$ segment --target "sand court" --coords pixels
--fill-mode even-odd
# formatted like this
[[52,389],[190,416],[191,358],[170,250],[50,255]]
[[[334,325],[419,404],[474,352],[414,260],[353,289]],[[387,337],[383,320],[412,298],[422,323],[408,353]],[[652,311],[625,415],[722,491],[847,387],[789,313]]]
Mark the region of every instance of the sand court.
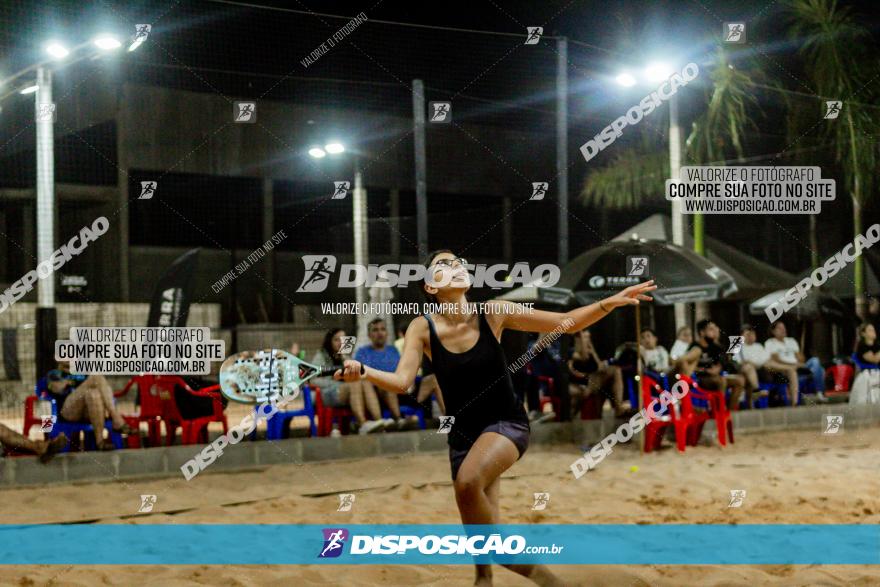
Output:
[[[690,447],[684,456],[668,449],[641,457],[631,446],[616,449],[596,470],[575,481],[567,466],[579,455],[576,446],[533,446],[502,480],[501,516],[504,523],[609,524],[880,524],[880,497],[876,491],[880,475],[880,428],[870,426],[835,436],[809,431],[763,433],[738,436],[736,444],[724,449],[712,446]],[[233,473],[206,473],[187,483],[181,478],[132,480],[2,491],[0,506],[4,523],[260,524],[362,524],[379,523],[446,524],[458,522],[445,452],[295,465],[279,465]],[[0,567],[0,580],[5,584],[36,585],[92,585],[96,576],[103,583],[117,585],[270,585],[293,582],[299,585],[468,585],[472,580],[473,568],[447,565],[419,566],[171,566],[160,568],[141,566],[60,567],[46,566]],[[616,566],[555,566],[567,585],[868,585],[880,583],[880,567],[857,565]],[[495,572],[495,585],[528,585],[527,581],[500,567]],[[353,493],[356,497],[351,512],[338,512],[338,493]],[[551,500],[544,511],[532,511],[534,492],[549,492]],[[142,494],[157,495],[152,513],[138,513]],[[731,489],[747,490],[741,507],[728,507]],[[725,548],[719,545],[685,545],[690,548]]]

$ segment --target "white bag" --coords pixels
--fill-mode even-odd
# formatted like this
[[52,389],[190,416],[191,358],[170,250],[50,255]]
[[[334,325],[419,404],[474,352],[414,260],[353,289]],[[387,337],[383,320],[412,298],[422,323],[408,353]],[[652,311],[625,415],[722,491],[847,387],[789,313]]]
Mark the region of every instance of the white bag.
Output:
[[855,379],[849,397],[849,403],[854,405],[865,404],[880,404],[880,369],[867,369],[861,371]]

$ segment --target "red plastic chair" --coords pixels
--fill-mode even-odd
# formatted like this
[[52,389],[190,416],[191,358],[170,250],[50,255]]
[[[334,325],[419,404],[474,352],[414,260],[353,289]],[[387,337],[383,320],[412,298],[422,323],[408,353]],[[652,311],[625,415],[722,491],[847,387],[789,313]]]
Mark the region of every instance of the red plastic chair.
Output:
[[845,395],[849,394],[854,376],[855,371],[853,365],[843,364],[829,366],[826,370],[826,378],[831,377],[834,383],[834,390],[825,390],[825,396]]
[[40,426],[41,424],[41,419],[35,416],[34,411],[36,402],[39,398],[35,395],[30,395],[25,398],[24,415],[23,436],[28,437],[31,427],[35,425]]
[[[664,413],[657,419],[650,421],[645,427],[645,439],[644,452],[650,452],[660,447],[665,430],[670,426],[674,428],[677,449],[681,452],[685,452],[689,425],[696,420],[696,413],[693,409],[687,396],[684,397],[690,409],[682,410],[682,399],[678,405],[668,404]],[[657,399],[663,390],[659,383],[650,376],[642,375],[641,384],[643,407],[647,408],[653,402]],[[659,413],[659,402],[654,409]]]
[[561,413],[561,398],[555,394],[555,383],[553,377],[541,375],[535,376],[533,373],[531,364],[526,364],[526,373],[528,377],[536,379],[546,392],[539,391],[540,396],[539,405],[539,410],[543,415],[545,405],[551,404],[556,415],[555,421],[560,421]]
[[181,419],[178,414],[175,418],[176,405],[174,410],[169,410],[167,404],[174,401],[174,379],[166,376],[146,375],[141,375],[130,378],[123,390],[115,393],[116,398],[127,394],[132,385],[137,385],[138,389],[140,409],[136,414],[123,416],[132,427],[139,428],[140,422],[146,422],[148,427],[148,438],[149,446],[161,446],[161,423],[165,422],[166,434],[166,445],[170,446],[176,434],[177,428],[181,426]]
[[318,418],[317,436],[329,436],[332,431],[332,425],[334,420],[339,421],[340,430],[344,436],[348,433],[351,421],[354,419],[354,415],[349,408],[345,408],[324,406],[321,395],[320,388],[311,385],[311,389],[315,392],[315,412]]
[[[228,434],[228,424],[221,399],[220,385],[214,385],[194,391],[181,379],[176,377],[179,385],[192,395],[203,397],[210,397],[212,400],[213,414],[189,420],[182,419],[182,444],[206,444],[208,440],[208,425],[214,421],[222,424],[224,434]],[[176,411],[176,403],[172,402]]]
[[[682,405],[688,405],[693,412],[690,416],[690,421],[688,425],[688,445],[697,446],[705,421],[710,418],[715,419],[719,443],[723,446],[727,446],[727,438],[732,444],[734,441],[733,424],[731,415],[727,407],[724,392],[700,389],[692,377],[685,375],[676,375],[676,378],[685,381],[689,386],[689,393],[684,397],[688,400]],[[708,412],[696,411],[691,404],[692,399],[700,399],[708,403]]]

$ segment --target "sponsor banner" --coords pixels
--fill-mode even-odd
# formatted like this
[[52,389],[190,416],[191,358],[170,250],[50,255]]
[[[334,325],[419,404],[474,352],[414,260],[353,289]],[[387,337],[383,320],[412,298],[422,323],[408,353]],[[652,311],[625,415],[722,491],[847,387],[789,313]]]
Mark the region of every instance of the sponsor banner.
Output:
[[[880,526],[873,524],[831,525],[754,525],[668,524],[657,525],[611,524],[588,525],[528,524],[485,526],[439,525],[351,525],[330,523],[321,525],[233,525],[133,524],[0,525],[0,564],[331,564],[444,564],[505,563],[566,564],[684,564],[880,564]],[[519,554],[467,554],[471,551],[487,548]],[[60,549],[45,549],[46,535],[66,546]],[[243,548],[237,537],[247,537],[247,544],[272,545],[266,548]],[[719,544],[724,548],[694,548],[701,544]],[[531,548],[548,549],[544,552],[525,553]],[[131,548],[132,544],[148,544],[150,548]]]
[[147,326],[154,327],[181,327],[186,326],[189,308],[192,298],[192,292],[190,287],[192,276],[197,272],[199,249],[192,249],[175,260],[158,281],[151,300]]

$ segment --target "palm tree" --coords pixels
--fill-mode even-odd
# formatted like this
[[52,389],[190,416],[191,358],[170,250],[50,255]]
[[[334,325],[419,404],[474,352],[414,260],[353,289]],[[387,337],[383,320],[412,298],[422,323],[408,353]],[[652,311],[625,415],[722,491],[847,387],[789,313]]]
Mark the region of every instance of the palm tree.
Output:
[[[850,193],[853,205],[853,230],[855,236],[862,232],[861,210],[874,189],[874,174],[878,161],[877,147],[872,143],[863,144],[862,137],[877,135],[879,124],[872,118],[865,104],[873,102],[868,84],[877,74],[875,58],[867,58],[865,48],[870,38],[868,31],[857,23],[848,8],[838,8],[836,0],[787,0],[784,5],[792,18],[790,32],[800,44],[800,53],[808,64],[808,74],[820,96],[843,101],[842,114],[838,120],[827,120],[822,134],[830,140],[836,162],[840,165],[844,189]],[[854,289],[857,315],[865,317],[864,273],[863,260],[859,255],[854,262]],[[817,112],[817,122],[821,114]]]
[[[758,130],[749,113],[758,107],[757,93],[759,84],[770,84],[762,70],[751,63],[747,71],[735,67],[728,52],[723,45],[719,45],[715,55],[715,62],[710,74],[712,83],[707,110],[692,124],[692,131],[686,142],[686,159],[690,162],[700,164],[717,164],[731,157],[744,159],[743,137],[748,129]],[[697,213],[694,217],[694,249],[698,253],[705,256],[703,216]]]

